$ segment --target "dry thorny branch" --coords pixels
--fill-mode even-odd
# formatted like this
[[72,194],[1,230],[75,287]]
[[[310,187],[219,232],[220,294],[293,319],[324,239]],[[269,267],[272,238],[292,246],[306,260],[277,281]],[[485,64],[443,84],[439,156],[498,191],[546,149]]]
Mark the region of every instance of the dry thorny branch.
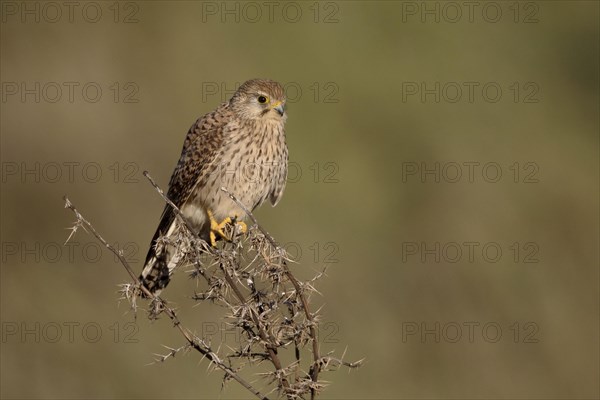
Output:
[[[336,370],[341,366],[355,368],[361,365],[362,361],[351,363],[330,354],[320,355],[317,334],[319,314],[310,310],[310,298],[316,291],[313,285],[322,273],[308,281],[299,281],[292,273],[288,265],[289,259],[286,253],[258,223],[252,213],[243,206],[233,194],[222,188],[246,213],[252,224],[246,235],[232,235],[233,239],[217,248],[210,247],[190,229],[190,225],[182,213],[164,194],[148,173],[143,173],[166,202],[175,210],[179,223],[177,234],[161,240],[186,252],[181,265],[191,267],[190,277],[196,279],[201,290],[191,295],[195,301],[209,301],[225,308],[224,321],[238,332],[239,342],[235,348],[228,347],[228,354],[222,354],[221,349],[214,351],[209,340],[199,337],[181,323],[175,311],[165,300],[144,288],[121,251],[110,245],[80,213],[65,195],[65,204],[77,217],[67,242],[80,227],[91,233],[109,250],[115,254],[134,282],[122,285],[121,293],[135,311],[142,296],[149,300],[148,313],[152,320],[164,313],[185,338],[186,344],[176,348],[167,347],[168,353],[156,355],[156,362],[162,362],[178,353],[194,349],[210,362],[209,367],[224,372],[223,385],[233,379],[259,398],[264,399],[272,392],[289,399],[315,397],[327,384],[319,379],[320,372]],[[256,367],[266,362],[273,367],[254,374],[264,379],[264,390],[271,390],[265,395],[240,374],[248,367]],[[309,361],[302,360],[303,348],[309,345],[311,356]]]

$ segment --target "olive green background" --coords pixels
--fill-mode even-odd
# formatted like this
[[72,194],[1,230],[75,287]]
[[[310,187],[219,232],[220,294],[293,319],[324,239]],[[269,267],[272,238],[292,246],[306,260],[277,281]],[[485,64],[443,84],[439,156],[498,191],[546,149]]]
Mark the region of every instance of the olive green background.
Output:
[[[306,277],[330,265],[314,304],[324,304],[321,349],[367,361],[360,370],[323,374],[330,383],[322,398],[424,398],[590,399],[599,397],[598,163],[599,3],[550,1],[478,3],[470,22],[467,7],[443,2],[297,2],[287,8],[276,2],[272,21],[263,3],[138,1],[129,3],[97,2],[86,8],[86,18],[93,19],[96,4],[102,12],[95,24],[81,16],[85,1],[75,8],[72,23],[64,5],[60,19],[44,3],[28,2],[28,7],[39,7],[40,21],[3,8],[1,31],[2,266],[1,271],[1,397],[6,398],[249,398],[235,382],[220,391],[221,372],[207,373],[207,361],[192,353],[149,367],[154,354],[184,341],[166,318],[150,324],[142,312],[135,323],[124,302],[118,304],[117,285],[128,281],[124,270],[82,230],[68,249],[61,246],[75,217],[62,206],[65,193],[106,238],[125,248],[138,271],[162,209],[162,201],[140,174],[146,168],[164,188],[177,159],[186,131],[196,118],[217,106],[237,84],[255,76],[276,79],[289,87],[287,138],[294,170],[281,204],[256,212],[261,224],[298,256],[297,273]],[[180,272],[164,294],[179,307],[183,323],[206,335],[219,325],[220,307],[192,307],[193,284]],[[39,82],[39,103],[32,93],[21,96],[21,84],[34,91]],[[423,84],[430,94],[406,92]],[[419,173],[437,165],[440,176]],[[97,102],[91,101],[98,85],[103,91]],[[475,242],[472,260],[465,242]],[[425,6],[440,15],[419,14]],[[468,98],[467,85],[474,85],[473,99]],[[477,162],[470,180],[468,162]],[[416,175],[402,174],[417,165]],[[74,88],[72,102],[66,84]],[[496,87],[503,91],[494,103]],[[498,165],[503,175],[494,181]],[[456,86],[464,90],[456,100]],[[64,89],[57,99],[56,85]],[[455,179],[457,164],[463,173]]]

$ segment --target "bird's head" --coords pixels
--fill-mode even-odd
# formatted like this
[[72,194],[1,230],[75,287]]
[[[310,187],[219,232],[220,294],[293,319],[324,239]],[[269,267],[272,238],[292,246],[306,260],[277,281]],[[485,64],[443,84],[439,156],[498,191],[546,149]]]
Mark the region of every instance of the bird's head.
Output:
[[285,110],[286,97],[283,86],[276,81],[260,79],[252,79],[242,84],[230,100],[230,105],[237,114],[245,118],[281,121],[285,121],[287,117]]

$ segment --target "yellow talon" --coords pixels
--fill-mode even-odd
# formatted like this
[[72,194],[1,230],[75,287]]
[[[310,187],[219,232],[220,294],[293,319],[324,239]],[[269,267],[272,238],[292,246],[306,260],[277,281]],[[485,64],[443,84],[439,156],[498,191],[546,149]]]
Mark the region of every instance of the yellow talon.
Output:
[[244,222],[240,221],[235,221],[236,217],[232,220],[232,218],[228,217],[224,219],[221,223],[218,223],[210,210],[206,210],[210,221],[210,234],[209,232],[210,244],[214,247],[216,247],[217,234],[223,239],[227,241],[231,241],[227,234],[223,230],[226,225],[234,222],[240,226],[241,233],[247,233],[247,226]]
[[242,221],[238,221],[237,223],[240,227],[240,233],[244,234],[247,233],[248,229],[246,223],[245,223]]

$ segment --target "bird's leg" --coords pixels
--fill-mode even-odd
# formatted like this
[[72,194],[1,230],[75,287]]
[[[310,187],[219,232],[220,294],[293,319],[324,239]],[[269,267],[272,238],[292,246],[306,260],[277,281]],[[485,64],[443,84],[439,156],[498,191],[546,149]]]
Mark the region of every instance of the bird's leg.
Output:
[[241,221],[237,221],[237,216],[224,218],[224,220],[218,223],[211,211],[207,209],[207,213],[210,221],[210,234],[209,232],[210,244],[214,247],[216,247],[217,235],[226,240],[227,241],[231,241],[231,239],[224,231],[225,226],[231,223],[235,227],[236,224],[240,226],[241,233],[247,233],[247,227],[245,223]]

